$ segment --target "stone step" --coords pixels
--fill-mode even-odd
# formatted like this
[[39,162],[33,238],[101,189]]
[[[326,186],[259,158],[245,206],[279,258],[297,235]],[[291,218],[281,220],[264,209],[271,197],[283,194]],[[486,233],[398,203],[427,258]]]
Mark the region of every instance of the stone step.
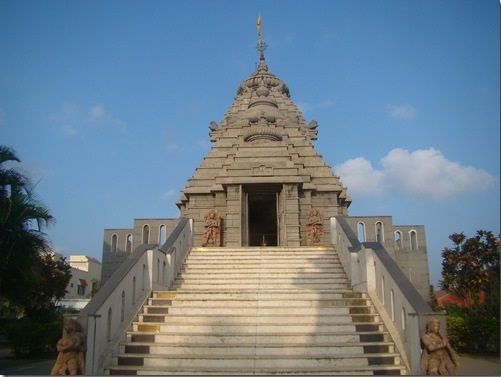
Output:
[[375,365],[360,367],[339,367],[318,368],[307,370],[297,368],[293,371],[280,371],[275,369],[265,368],[256,369],[230,368],[196,368],[190,367],[182,368],[178,367],[172,368],[168,367],[156,368],[139,368],[135,366],[113,366],[108,369],[109,375],[136,375],[139,369],[141,375],[228,375],[232,376],[239,375],[263,375],[280,374],[297,375],[301,376],[306,375],[326,375],[331,376],[338,375],[342,376],[351,375],[357,376],[364,375],[401,375],[405,374],[405,368],[401,366],[391,364],[389,365]]
[[334,299],[327,298],[323,299],[306,298],[299,296],[296,301],[292,296],[277,296],[279,297],[258,298],[260,299],[252,298],[216,298],[208,297],[195,298],[189,297],[172,299],[154,298],[148,299],[147,305],[159,306],[168,305],[173,307],[180,306],[198,306],[227,307],[231,306],[238,307],[252,307],[256,308],[269,307],[276,307],[280,306],[285,308],[292,307],[319,307],[323,308],[328,307],[348,307],[348,305],[359,306],[363,305],[362,300],[367,301],[366,299],[350,299]]
[[216,259],[194,259],[188,258],[185,263],[185,265],[193,266],[202,265],[209,265],[212,267],[232,265],[237,266],[262,266],[287,267],[291,266],[310,267],[314,267],[318,266],[323,267],[330,267],[341,266],[341,261],[333,259],[328,260],[318,259],[286,259],[286,258],[274,260],[260,259],[236,259],[232,258]]
[[340,354],[353,353],[364,354],[388,352],[394,352],[394,345],[390,342],[380,342],[376,343],[362,342],[354,342],[315,344],[270,344],[256,345],[255,343],[225,344],[203,343],[190,343],[186,344],[168,343],[135,342],[133,343],[120,343],[120,353],[155,354],[173,354],[177,355],[190,354],[225,355],[303,355],[325,354],[327,353]]
[[324,265],[315,267],[308,266],[303,264],[283,266],[273,265],[263,265],[261,266],[257,265],[247,266],[240,264],[227,263],[229,264],[210,265],[204,264],[197,264],[199,265],[192,264],[184,266],[180,271],[178,276],[182,276],[182,274],[190,272],[196,272],[216,274],[231,273],[292,273],[296,274],[311,273],[330,273],[345,274],[345,273],[341,265],[335,266]]
[[308,254],[300,255],[296,254],[286,255],[262,254],[247,255],[237,254],[195,254],[189,254],[189,262],[193,261],[228,260],[232,260],[236,261],[245,260],[257,262],[280,261],[312,261],[316,262],[321,261],[339,261],[339,257],[335,254]]
[[206,283],[204,284],[200,284],[185,282],[175,282],[172,289],[179,289],[202,290],[202,291],[210,289],[230,290],[239,289],[253,289],[253,290],[261,288],[266,289],[273,289],[296,288],[301,287],[305,289],[330,289],[334,290],[339,289],[344,289],[348,288],[348,283],[299,283],[295,284],[291,283],[260,283],[246,284],[232,283],[234,284],[226,283],[219,283],[215,282],[211,284]]
[[323,301],[328,300],[335,301],[339,301],[347,305],[355,304],[358,305],[365,305],[369,303],[368,299],[364,295],[359,292],[356,296],[349,291],[341,292],[332,292],[331,290],[321,291],[287,290],[263,291],[229,291],[225,292],[217,291],[208,291],[204,292],[179,290],[177,291],[155,291],[151,299],[184,300],[227,300],[225,301],[234,300],[272,300],[312,300]]
[[113,365],[106,370],[111,374],[233,374],[327,374],[331,375],[364,374],[400,374],[405,372],[390,336],[366,294],[352,291],[345,273],[337,254],[332,247],[265,247],[229,248],[195,248],[191,251],[171,289],[167,291],[155,291],[131,324],[131,331],[126,331],[126,341],[121,343],[113,357]]
[[212,299],[208,301],[204,298],[197,299],[191,298],[163,299],[158,298],[148,299],[147,305],[159,306],[184,307],[188,306],[195,307],[242,307],[260,308],[273,307],[306,307],[310,308],[341,307],[346,306],[346,299],[325,299],[321,300],[317,299],[309,299],[300,297],[296,300],[289,297],[282,297],[284,298],[254,299]]
[[300,274],[333,273],[340,273],[345,274],[344,270],[341,266],[333,267],[314,267],[300,266],[293,268],[276,268],[272,266],[268,267],[267,266],[247,267],[239,267],[234,270],[226,271],[229,270],[224,268],[218,269],[214,269],[203,265],[195,266],[186,265],[180,272],[180,276],[187,273],[202,273],[214,275],[218,275],[222,273],[238,273],[243,274],[262,273],[276,274],[274,273]]
[[359,342],[368,342],[373,343],[390,341],[389,333],[385,331],[363,331],[354,327],[359,331],[340,331],[321,334],[311,333],[296,333],[248,334],[204,333],[196,333],[192,332],[186,333],[160,333],[140,331],[135,332],[131,331],[127,331],[127,340],[132,344],[136,342],[151,342],[185,344],[192,343],[198,344],[202,343],[205,344],[236,345],[248,343],[252,343],[260,346],[271,344],[304,345],[302,344],[320,344],[346,342],[346,343]]
[[290,253],[301,252],[307,253],[322,252],[335,252],[335,249],[331,246],[300,247],[282,247],[277,247],[193,247],[191,251],[193,253],[217,253],[215,252],[224,253],[232,252],[235,253],[249,252],[264,253],[273,253],[286,252]]
[[346,310],[334,307],[329,308],[325,307],[285,307],[287,306],[277,307],[260,308],[252,307],[237,307],[233,306],[225,307],[216,307],[198,306],[200,307],[185,305],[187,306],[175,306],[164,308],[168,310],[162,314],[162,311],[143,313],[138,315],[146,314],[195,315],[228,316],[236,315],[247,316],[284,316],[289,315],[318,316],[339,315],[344,314],[353,316],[357,316],[354,320],[362,316],[373,315],[377,315],[369,313],[355,313],[347,311],[349,313],[344,313]]
[[207,310],[204,316],[204,308],[197,310],[193,308],[189,310],[173,310],[176,308],[171,308],[169,315],[159,314],[138,314],[137,322],[150,323],[165,323],[173,325],[178,324],[215,325],[222,325],[230,323],[233,325],[246,325],[253,326],[250,324],[261,325],[287,325],[291,324],[304,325],[322,325],[327,324],[332,325],[344,323],[348,324],[362,322],[375,322],[379,320],[379,317],[373,314],[351,314],[345,310],[336,309],[339,312],[327,313],[319,315],[316,313],[309,313],[303,309],[303,313],[292,313],[288,316],[286,310],[265,310],[261,311],[241,310],[233,310],[233,313],[227,313],[231,310],[224,308],[217,310]]
[[183,274],[183,277],[177,278],[175,283],[206,284],[211,284],[215,283],[220,284],[283,284],[287,283],[290,284],[314,284],[321,283],[325,284],[332,283],[347,283],[347,277],[335,277],[327,275],[321,276],[316,276],[311,278],[302,276],[290,277],[270,276],[264,277],[260,276],[254,277],[246,277],[236,278],[224,276],[210,278],[202,276],[193,276],[185,277]]
[[259,279],[267,280],[278,279],[287,279],[291,280],[298,279],[338,279],[336,280],[346,279],[344,272],[332,273],[319,272],[315,273],[303,273],[305,274],[287,272],[283,273],[278,272],[267,272],[265,273],[257,272],[235,273],[228,269],[226,273],[212,273],[210,274],[198,272],[183,272],[182,276],[177,279],[180,280],[202,279],[210,280],[223,279],[227,280],[231,279],[233,281],[237,280]]
[[[132,322],[132,331],[159,332],[172,334],[179,333],[203,333],[242,334],[269,334],[280,333],[284,334],[289,333],[308,334],[313,332],[319,334],[349,331],[356,331],[355,323],[346,321],[346,323],[324,324],[240,324],[194,324],[176,324],[157,322],[148,323],[140,322]],[[371,322],[365,323],[361,322],[356,325],[362,325],[371,326],[373,331],[383,330],[383,324],[380,322]]]
[[[308,306],[304,306],[303,308],[340,308],[340,313],[359,314],[376,314],[375,309],[371,306],[355,305],[347,307],[347,306],[339,304],[339,302],[333,302],[335,303],[330,303],[326,306],[322,306],[322,304],[312,304]],[[142,312],[140,314],[148,315],[149,314],[164,314],[162,315],[170,314],[174,315],[176,311],[181,308],[194,307],[190,305],[169,305],[145,305]],[[238,309],[234,315],[244,315],[243,308],[242,306],[235,306],[232,301],[228,301],[229,305],[220,306],[226,309],[234,308]],[[256,313],[262,314],[263,313],[262,309],[268,309],[276,307],[282,307],[281,305],[273,306],[254,308],[254,312],[252,310],[247,310],[251,313]],[[293,313],[285,311],[287,316],[293,314],[296,316],[301,315],[312,316],[311,312],[306,314]],[[323,314],[316,309],[314,316],[331,315],[329,314]],[[202,309],[208,307],[200,305],[198,308]],[[269,314],[269,315],[280,316],[283,314]],[[295,306],[296,309],[301,307]],[[209,312],[204,314],[209,315]],[[196,313],[189,313],[194,315]],[[222,314],[215,314],[219,316]],[[249,309],[250,307],[244,309]]]
[[364,366],[382,364],[398,365],[400,362],[398,353],[385,353],[381,354],[372,354],[369,356],[353,354],[333,355],[326,354],[310,355],[285,355],[281,356],[269,355],[254,355],[249,357],[228,355],[222,357],[218,355],[213,356],[204,354],[196,355],[169,355],[168,358],[161,354],[118,354],[113,357],[114,365],[120,365],[148,367],[181,367],[216,368],[223,367],[256,369],[267,368],[276,368],[283,371],[290,369],[295,370],[300,367],[303,370],[319,367],[322,368],[344,366],[342,367]]

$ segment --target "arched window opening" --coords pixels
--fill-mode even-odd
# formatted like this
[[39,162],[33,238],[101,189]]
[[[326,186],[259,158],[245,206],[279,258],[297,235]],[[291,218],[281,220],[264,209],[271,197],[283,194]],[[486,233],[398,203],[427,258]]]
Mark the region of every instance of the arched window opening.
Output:
[[162,246],[166,241],[166,229],[165,225],[161,225],[159,229],[159,245]]
[[135,304],[136,288],[136,278],[134,275],[132,285],[132,295],[131,300],[133,305]]
[[411,250],[415,250],[418,248],[417,237],[416,231],[412,230],[411,230],[409,234],[410,236],[410,246]]
[[126,292],[122,291],[121,300],[121,322],[125,321],[124,320],[125,310],[125,293]]
[[108,342],[111,341],[111,335],[112,317],[112,309],[111,306],[108,310],[107,319],[107,340]]
[[132,234],[128,234],[126,238],[126,251],[127,253],[131,253],[132,249]]
[[384,276],[382,276],[381,279],[381,302],[384,306],[385,302],[385,283]]
[[357,227],[358,231],[358,238],[359,242],[364,242],[366,241],[366,237],[365,224],[361,222],[359,222]]
[[156,271],[156,282],[160,282],[160,262],[159,258],[157,258]]
[[375,223],[376,238],[376,242],[384,243],[384,232],[383,223],[379,221]]
[[113,252],[117,252],[117,244],[118,238],[116,234],[113,234],[111,240],[111,251]]
[[146,278],[147,280],[146,267],[143,263],[142,278],[142,290],[144,291],[146,289],[147,283]]
[[401,314],[401,318],[402,316],[401,320],[402,324],[401,323],[402,330],[406,330],[406,311],[404,307],[402,307]]
[[162,285],[165,285],[165,279],[166,267],[166,263],[164,260],[163,264],[162,275]]
[[150,233],[149,227],[148,225],[144,225],[143,227],[142,238],[143,244],[147,244],[149,243],[149,239]]
[[395,249],[397,250],[401,250],[402,248],[402,233],[400,231],[396,231],[394,234],[395,240]]
[[394,323],[395,320],[395,315],[394,298],[394,293],[392,289],[390,292],[390,302],[391,314],[391,318]]

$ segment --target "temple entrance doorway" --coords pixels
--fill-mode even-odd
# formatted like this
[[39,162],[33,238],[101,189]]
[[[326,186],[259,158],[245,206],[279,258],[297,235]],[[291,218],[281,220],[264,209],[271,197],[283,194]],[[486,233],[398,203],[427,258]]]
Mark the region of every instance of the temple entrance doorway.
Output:
[[244,185],[243,190],[244,195],[242,202],[243,206],[242,210],[243,236],[243,246],[277,246],[280,244],[279,235],[279,203],[280,193],[282,186],[270,184],[253,184],[251,185]]

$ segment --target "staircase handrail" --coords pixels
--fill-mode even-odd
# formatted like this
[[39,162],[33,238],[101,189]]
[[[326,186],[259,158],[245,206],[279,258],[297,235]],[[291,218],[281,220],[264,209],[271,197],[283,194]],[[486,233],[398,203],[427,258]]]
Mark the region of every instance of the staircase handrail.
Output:
[[104,374],[104,365],[110,362],[112,353],[123,338],[124,333],[154,289],[168,289],[172,283],[193,244],[192,219],[181,218],[176,227],[162,246],[155,244],[147,244],[139,245],[133,252],[116,270],[86,306],[77,316],[87,338],[87,349],[85,365],[85,374],[90,375]]
[[331,233],[332,243],[337,246],[339,255],[354,290],[367,291],[381,318],[392,337],[398,350],[402,356],[403,361],[411,374],[417,375],[421,374],[420,360],[421,356],[421,336],[425,331],[428,320],[432,317],[440,319],[442,329],[446,329],[445,317],[443,313],[434,312],[400,268],[383,245],[379,242],[359,242],[353,230],[343,216],[336,216],[331,219]]

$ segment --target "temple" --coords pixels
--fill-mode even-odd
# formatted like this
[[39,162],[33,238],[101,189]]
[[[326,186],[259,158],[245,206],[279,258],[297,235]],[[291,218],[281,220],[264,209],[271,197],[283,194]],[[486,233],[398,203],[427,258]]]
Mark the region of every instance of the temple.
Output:
[[429,276],[424,225],[395,225],[391,216],[351,216],[349,190],[312,145],[318,136],[319,124],[314,120],[307,121],[292,100],[291,91],[285,82],[269,70],[259,19],[257,44],[259,63],[256,70],[238,86],[234,100],[220,122],[209,121],[209,136],[212,147],[186,184],[177,202],[181,217],[173,219],[134,219],[131,229],[106,229],[104,233],[102,280],[105,284],[79,318],[88,336],[88,348],[95,356],[86,364],[87,374],[186,373],[227,373],[231,374],[290,373],[419,374],[419,336],[430,315]]

